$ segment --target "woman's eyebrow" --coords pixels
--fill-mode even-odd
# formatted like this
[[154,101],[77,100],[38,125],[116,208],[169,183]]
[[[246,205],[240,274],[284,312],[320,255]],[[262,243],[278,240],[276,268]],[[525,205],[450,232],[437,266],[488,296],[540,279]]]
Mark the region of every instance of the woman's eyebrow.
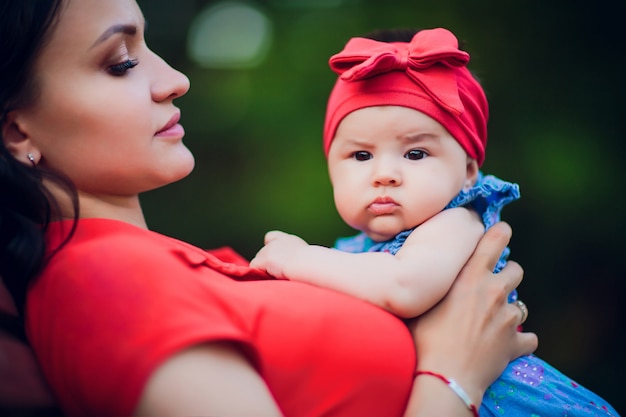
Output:
[[90,48],[90,49],[102,43],[114,35],[120,33],[132,36],[137,33],[137,26],[130,24],[120,24],[116,25],[113,25],[103,32]]

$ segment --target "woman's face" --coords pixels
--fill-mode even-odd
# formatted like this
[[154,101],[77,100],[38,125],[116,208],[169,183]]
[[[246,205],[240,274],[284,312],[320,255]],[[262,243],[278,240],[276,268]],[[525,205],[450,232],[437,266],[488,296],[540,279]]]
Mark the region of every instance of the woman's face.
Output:
[[59,21],[35,65],[36,100],[18,111],[15,120],[23,136],[32,142],[43,166],[63,172],[73,181],[82,196],[86,194],[103,200],[108,197],[129,196],[167,184],[185,177],[194,168],[193,154],[182,144],[183,130],[178,123],[180,112],[173,104],[173,100],[185,94],[189,87],[189,80],[171,67],[147,47],[143,34],[145,22],[141,11],[134,0],[67,0],[62,8]]

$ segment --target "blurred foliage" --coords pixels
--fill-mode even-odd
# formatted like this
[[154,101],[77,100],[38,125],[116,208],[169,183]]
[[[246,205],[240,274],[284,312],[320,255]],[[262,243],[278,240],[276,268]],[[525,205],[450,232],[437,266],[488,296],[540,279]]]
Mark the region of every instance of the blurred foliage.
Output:
[[211,70],[194,65],[185,52],[187,31],[195,16],[213,1],[187,1],[139,0],[149,23],[147,37],[151,47],[191,78],[192,90],[180,100],[187,143],[196,156],[196,168],[190,177],[176,184],[146,194],[142,199],[151,228],[207,248],[228,245],[250,258],[262,244],[264,231],[276,228],[295,233],[313,243],[331,245],[337,236],[353,234],[335,213],[321,145],[321,133],[327,95],[335,79],[326,62],[349,38],[381,28],[413,28],[448,27],[461,39],[472,56],[470,67],[481,79],[491,103],[490,139],[484,171],[521,184],[522,199],[506,209],[502,217],[513,226],[512,257],[524,266],[526,278],[520,289],[521,297],[531,308],[526,328],[540,335],[539,355],[610,401],[623,414],[626,410],[621,379],[626,372],[626,345],[624,289],[626,216],[622,213],[626,198],[620,187],[626,176],[624,157],[625,34],[621,27],[626,14],[625,0],[525,0],[497,1],[493,0],[420,2],[357,0],[311,2],[267,0],[253,3],[269,17],[273,25],[271,50],[260,66],[243,70]]

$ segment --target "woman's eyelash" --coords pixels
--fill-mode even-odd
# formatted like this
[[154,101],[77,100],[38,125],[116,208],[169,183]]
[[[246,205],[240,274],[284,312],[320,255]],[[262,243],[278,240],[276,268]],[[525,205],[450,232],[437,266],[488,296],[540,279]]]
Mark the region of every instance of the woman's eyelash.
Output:
[[128,59],[118,64],[112,65],[107,68],[108,72],[115,76],[121,76],[126,74],[128,70],[133,68],[138,65],[139,61],[136,59]]

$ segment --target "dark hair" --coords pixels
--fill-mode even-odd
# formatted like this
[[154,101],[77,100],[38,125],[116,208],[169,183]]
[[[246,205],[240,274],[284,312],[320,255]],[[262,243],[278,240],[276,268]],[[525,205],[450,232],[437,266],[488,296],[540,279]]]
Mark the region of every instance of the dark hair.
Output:
[[[44,234],[52,217],[58,210],[59,204],[43,184],[43,180],[52,181],[68,194],[74,206],[74,226],[78,215],[78,202],[76,190],[70,181],[61,175],[39,167],[28,166],[19,161],[8,151],[0,129],[0,276],[12,296],[18,311],[23,312],[27,288],[44,264],[46,249]],[[54,28],[64,0],[0,0],[0,127],[9,112],[36,99],[37,87],[34,75],[34,64],[48,37]]]
[[375,40],[381,42],[410,42],[415,34],[420,31],[420,29],[398,28],[392,29],[380,29],[372,31],[364,35],[364,37]]
[[[382,42],[410,42],[415,34],[423,29],[411,28],[395,28],[393,29],[382,29],[374,30],[364,35],[365,38],[367,38]],[[462,49],[464,48],[464,42],[461,40],[459,40],[459,48]]]

